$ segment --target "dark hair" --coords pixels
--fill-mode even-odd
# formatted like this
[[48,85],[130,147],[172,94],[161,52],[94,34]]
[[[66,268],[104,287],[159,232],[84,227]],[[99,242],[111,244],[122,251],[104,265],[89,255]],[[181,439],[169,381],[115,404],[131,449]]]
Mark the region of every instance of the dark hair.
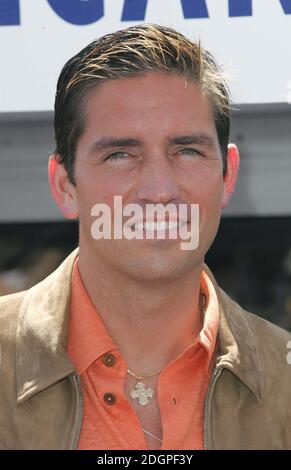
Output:
[[209,99],[213,107],[215,123],[223,161],[223,174],[225,174],[227,162],[226,158],[230,127],[230,115],[231,109],[229,92],[226,77],[210,52],[202,48],[200,42],[193,43],[180,33],[170,28],[152,24],[143,24],[108,34],[94,41],[83,49],[65,64],[58,79],[55,103],[55,113],[54,122],[56,145],[55,153],[59,155],[60,161],[65,167],[71,182],[74,184],[74,162],[77,143],[84,129],[84,110],[88,91],[99,83],[109,79],[142,75],[148,71],[160,71],[181,75],[200,85],[203,92]]

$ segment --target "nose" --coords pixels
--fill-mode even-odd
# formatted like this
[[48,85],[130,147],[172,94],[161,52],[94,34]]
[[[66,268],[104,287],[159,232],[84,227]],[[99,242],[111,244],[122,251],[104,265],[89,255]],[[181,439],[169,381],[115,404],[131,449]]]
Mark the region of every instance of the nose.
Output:
[[145,161],[140,173],[138,181],[137,197],[144,202],[156,204],[160,203],[165,204],[172,202],[179,198],[179,189],[175,177],[174,170],[166,155],[151,155],[151,157]]

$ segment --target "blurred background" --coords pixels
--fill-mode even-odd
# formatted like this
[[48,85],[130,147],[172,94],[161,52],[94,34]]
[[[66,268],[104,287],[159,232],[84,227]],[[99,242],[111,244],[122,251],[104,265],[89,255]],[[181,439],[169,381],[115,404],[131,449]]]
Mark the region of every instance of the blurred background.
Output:
[[201,39],[204,46],[210,50],[230,75],[232,98],[235,105],[232,118],[231,141],[237,144],[241,155],[241,164],[238,184],[230,205],[224,211],[219,232],[206,260],[222,288],[247,309],[291,331],[291,49],[291,0],[167,0],[69,0],[0,0],[0,296],[25,289],[48,276],[78,244],[78,223],[64,220],[55,206],[50,194],[47,175],[47,160],[54,149],[53,110],[55,87],[61,68],[66,61],[88,43],[108,32],[145,22],[162,24],[173,27],[194,40]]

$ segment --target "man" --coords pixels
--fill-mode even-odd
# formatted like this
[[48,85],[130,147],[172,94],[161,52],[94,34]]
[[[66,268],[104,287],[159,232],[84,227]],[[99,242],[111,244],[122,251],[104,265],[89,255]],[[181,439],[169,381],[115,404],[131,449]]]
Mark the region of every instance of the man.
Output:
[[[58,81],[55,106],[55,131],[57,147],[49,162],[49,180],[54,199],[65,217],[79,219],[79,246],[54,273],[30,290],[1,298],[1,406],[0,449],[291,449],[291,367],[287,362],[287,344],[290,334],[242,309],[219,288],[203,260],[217,233],[222,208],[226,206],[235,187],[239,164],[239,154],[235,145],[229,143],[230,98],[223,74],[211,54],[172,29],[155,25],[140,25],[107,35],[89,45],[65,65]],[[96,203],[110,209],[104,226],[116,217],[115,196],[122,197],[122,208],[134,204],[141,208],[142,218],[129,226],[140,237],[94,237],[93,227]],[[197,224],[188,210],[186,217],[173,216],[173,209],[183,206],[191,209],[194,204],[199,206],[199,242],[195,249],[181,249],[182,232],[175,238],[169,236],[173,229]],[[171,205],[172,211],[165,219],[146,217],[148,205]],[[130,219],[122,215],[122,225]],[[164,228],[165,238],[157,237]]]

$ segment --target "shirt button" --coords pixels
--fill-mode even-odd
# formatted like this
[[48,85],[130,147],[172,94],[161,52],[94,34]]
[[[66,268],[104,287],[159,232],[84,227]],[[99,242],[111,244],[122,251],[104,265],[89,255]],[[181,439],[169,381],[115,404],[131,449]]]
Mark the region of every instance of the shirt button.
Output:
[[113,405],[116,401],[116,396],[111,393],[107,393],[103,395],[104,402],[108,405]]
[[103,364],[107,366],[107,367],[111,367],[115,365],[116,361],[116,359],[114,355],[110,353],[108,353],[104,355],[102,359]]

